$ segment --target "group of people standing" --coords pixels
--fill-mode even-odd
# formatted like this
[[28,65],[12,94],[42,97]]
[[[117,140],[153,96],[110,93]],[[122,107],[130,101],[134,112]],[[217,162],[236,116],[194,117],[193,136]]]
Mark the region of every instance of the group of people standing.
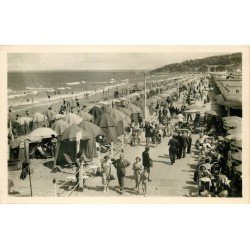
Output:
[[[101,168],[103,188],[103,192],[109,192],[109,185],[110,181],[114,179],[112,172],[112,164],[114,168],[115,168],[119,186],[119,194],[123,194],[125,187],[125,179],[127,171],[127,168],[131,165],[129,161],[125,159],[123,154],[121,154],[118,159],[111,159],[109,156],[105,156],[101,164]],[[152,166],[152,160],[149,155],[149,147],[146,147],[144,152],[142,154],[142,159],[137,156],[134,163],[132,164],[132,168],[134,175],[135,186],[133,189],[136,193],[140,194],[140,186],[142,187],[142,191],[144,196],[146,196],[147,188],[147,181],[151,181],[150,176],[150,169]]]
[[184,132],[179,131],[178,134],[174,134],[171,139],[170,139],[168,144],[169,146],[169,154],[171,162],[171,166],[172,165],[174,164],[176,159],[186,158],[186,153],[189,154],[191,153],[192,138],[192,134],[190,130],[187,131],[182,131]]

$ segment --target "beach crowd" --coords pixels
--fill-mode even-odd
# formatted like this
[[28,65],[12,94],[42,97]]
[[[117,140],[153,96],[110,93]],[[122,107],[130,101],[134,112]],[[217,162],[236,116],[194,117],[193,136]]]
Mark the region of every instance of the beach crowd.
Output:
[[[102,176],[103,193],[109,192],[110,182],[117,178],[119,186],[119,193],[123,194],[126,189],[126,168],[132,168],[134,175],[134,190],[136,194],[147,195],[148,183],[153,181],[150,176],[154,162],[153,157],[150,153],[150,148],[157,148],[164,140],[168,139],[170,164],[174,166],[178,160],[185,158],[190,154],[195,154],[197,158],[197,165],[193,171],[193,180],[197,187],[196,196],[212,197],[242,197],[242,180],[241,159],[235,159],[230,156],[240,151],[241,147],[238,139],[227,139],[227,129],[223,119],[217,112],[211,109],[211,102],[209,93],[214,88],[212,76],[200,75],[192,78],[181,84],[173,93],[163,96],[168,82],[147,83],[147,87],[151,89],[147,97],[147,106],[151,120],[145,118],[144,98],[137,94],[133,104],[140,108],[141,112],[136,112],[136,117],[131,113],[126,114],[131,119],[124,127],[124,134],[130,135],[127,147],[145,147],[144,151],[133,160],[124,158],[122,151],[117,158],[109,154],[110,146],[109,141],[105,140],[105,136],[98,136],[96,140],[97,147],[104,154],[95,174]],[[44,126],[53,128],[56,114],[59,119],[68,114],[90,113],[92,117],[89,122],[94,122],[94,117],[107,112],[109,108],[103,105],[99,114],[95,112],[89,112],[86,105],[82,104],[77,96],[69,100],[63,99],[57,115],[53,110],[52,105],[42,113],[47,118],[42,121]],[[55,157],[60,136],[51,135],[46,142],[38,145],[35,151],[36,157]],[[85,163],[89,160],[87,155],[82,152],[77,154],[75,162],[76,168],[76,176],[77,189],[84,186],[85,179],[80,177],[88,174],[84,169]],[[16,129],[24,135],[39,127],[36,123],[26,122],[19,126],[20,115],[16,114],[12,119],[11,129],[16,124]],[[120,104],[111,103],[111,108],[126,111],[128,104],[122,98]],[[128,89],[116,90],[114,92],[114,98],[125,97],[128,93]],[[13,140],[13,135],[9,132],[9,145]],[[113,168],[116,172],[116,177],[112,174]],[[30,117],[28,110],[25,117]],[[140,87],[134,86],[135,91]],[[25,145],[19,145],[22,149]],[[84,183],[79,185],[80,180]]]

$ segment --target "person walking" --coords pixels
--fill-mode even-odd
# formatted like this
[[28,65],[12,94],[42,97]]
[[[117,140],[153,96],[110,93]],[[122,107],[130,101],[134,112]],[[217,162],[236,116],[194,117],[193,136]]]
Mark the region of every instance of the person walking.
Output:
[[146,146],[149,146],[151,137],[152,135],[153,127],[148,123],[150,122],[146,122],[144,129],[145,129]]
[[190,130],[189,130],[187,135],[188,137],[188,143],[187,150],[187,154],[190,154],[191,152],[192,138],[192,134]]
[[139,187],[141,180],[142,172],[143,168],[141,164],[141,160],[140,157],[136,157],[135,160],[134,164],[133,162],[133,167],[135,182],[135,188],[134,188],[139,194]]
[[185,158],[186,157],[186,153],[189,142],[189,140],[187,135],[184,131],[182,134],[183,144],[182,153],[182,157]]
[[109,187],[108,189],[111,173],[111,162],[108,160],[110,160],[109,156],[104,156],[104,159],[101,164],[102,175],[103,191],[103,192],[107,192],[109,191]]
[[152,166],[152,160],[149,155],[149,149],[150,149],[149,147],[145,147],[145,149],[143,153],[142,154],[142,164],[144,168],[145,172],[146,170],[148,174],[148,181],[151,181],[150,176],[150,169]]
[[123,194],[125,182],[126,170],[126,169],[130,164],[126,159],[125,161],[124,156],[125,155],[121,154],[119,159],[118,159],[114,161],[113,160],[113,164],[117,171],[117,176],[119,184],[120,190],[120,194]]
[[183,138],[181,133],[180,130],[176,136],[176,138],[178,142],[177,158],[177,159],[181,159],[182,153],[183,148],[184,144]]
[[178,153],[179,144],[178,140],[177,140],[175,135],[173,135],[173,136],[169,141],[168,146],[169,144],[169,153],[171,164],[172,166],[175,162],[175,157]]

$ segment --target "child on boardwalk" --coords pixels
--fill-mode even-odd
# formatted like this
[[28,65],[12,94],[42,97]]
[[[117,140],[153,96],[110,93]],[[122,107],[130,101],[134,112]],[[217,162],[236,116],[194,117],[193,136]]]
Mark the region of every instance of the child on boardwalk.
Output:
[[135,181],[135,188],[134,188],[139,194],[139,185],[141,181],[141,177],[143,168],[141,162],[141,160],[138,156],[137,158],[136,156],[135,161],[133,164],[134,175]]
[[147,190],[147,185],[149,176],[148,172],[144,169],[144,170],[141,177],[142,187],[143,193],[146,198]]

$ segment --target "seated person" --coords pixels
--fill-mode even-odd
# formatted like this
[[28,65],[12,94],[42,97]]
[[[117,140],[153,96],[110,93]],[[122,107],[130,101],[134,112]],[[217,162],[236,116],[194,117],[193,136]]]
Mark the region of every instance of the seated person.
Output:
[[208,190],[209,188],[209,191],[212,186],[212,179],[214,179],[211,173],[210,174],[210,170],[209,172],[204,165],[202,165],[200,166],[199,175],[199,184],[201,185],[202,183],[206,183],[204,184],[208,183]]

